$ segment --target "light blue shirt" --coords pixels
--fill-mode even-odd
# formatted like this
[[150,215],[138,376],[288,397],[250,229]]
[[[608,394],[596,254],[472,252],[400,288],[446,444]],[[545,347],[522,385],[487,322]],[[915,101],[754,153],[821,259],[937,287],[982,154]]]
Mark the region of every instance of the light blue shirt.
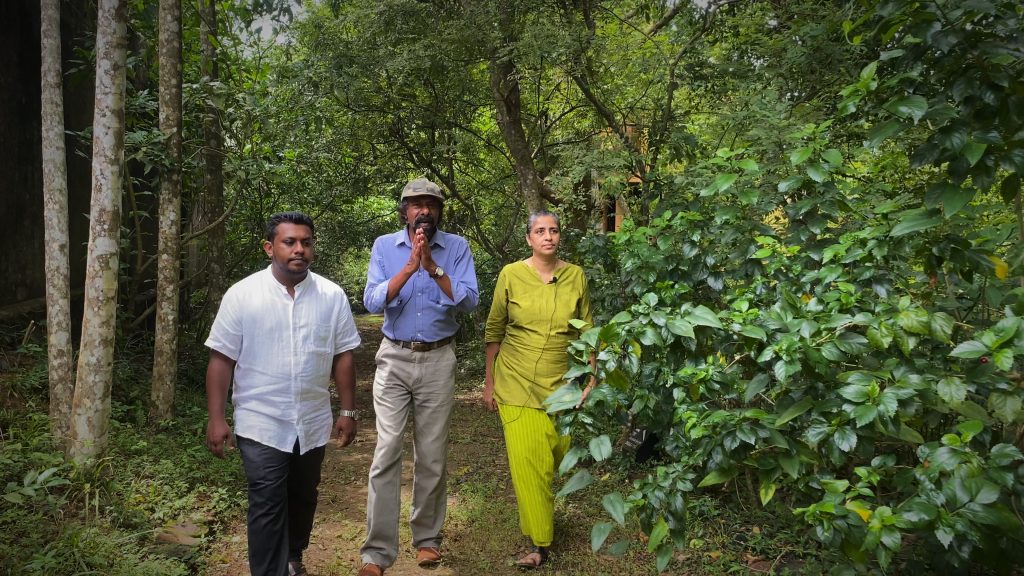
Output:
[[458,329],[455,313],[472,311],[477,305],[479,297],[473,258],[465,238],[438,230],[430,241],[431,255],[434,261],[450,277],[453,298],[449,298],[422,267],[413,274],[393,300],[387,302],[388,283],[409,260],[412,250],[406,227],[397,232],[377,237],[372,248],[363,302],[366,309],[372,313],[384,312],[385,318],[382,330],[386,337],[395,340],[434,342],[454,335]]

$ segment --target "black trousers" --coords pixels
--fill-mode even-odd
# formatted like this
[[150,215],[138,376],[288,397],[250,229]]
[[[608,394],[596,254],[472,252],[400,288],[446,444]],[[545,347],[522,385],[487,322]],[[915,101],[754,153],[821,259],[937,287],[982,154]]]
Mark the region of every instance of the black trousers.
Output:
[[243,437],[236,437],[248,485],[248,499],[249,503],[247,527],[249,564],[252,576],[288,576],[288,560],[301,560],[303,552],[308,546],[318,499],[318,488],[325,451],[323,446],[299,455],[299,446],[297,441],[291,453],[278,450]]

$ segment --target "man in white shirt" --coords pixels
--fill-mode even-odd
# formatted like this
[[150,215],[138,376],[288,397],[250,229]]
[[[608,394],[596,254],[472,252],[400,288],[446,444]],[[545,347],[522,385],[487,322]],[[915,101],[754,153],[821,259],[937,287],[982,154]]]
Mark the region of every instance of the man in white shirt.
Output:
[[[237,438],[249,490],[248,537],[250,571],[253,576],[305,576],[301,555],[308,545],[316,506],[325,445],[334,432],[343,447],[353,442],[357,432],[354,391],[355,376],[352,350],[361,343],[346,294],[338,285],[308,270],[314,258],[314,224],[307,214],[287,211],[269,218],[263,249],[272,261],[269,267],[236,283],[225,294],[206,344],[211,350],[206,379],[209,416],[206,441],[208,449],[220,459]],[[234,437],[225,417],[225,403],[233,379]],[[333,376],[341,408],[336,421],[332,415],[329,386]]]

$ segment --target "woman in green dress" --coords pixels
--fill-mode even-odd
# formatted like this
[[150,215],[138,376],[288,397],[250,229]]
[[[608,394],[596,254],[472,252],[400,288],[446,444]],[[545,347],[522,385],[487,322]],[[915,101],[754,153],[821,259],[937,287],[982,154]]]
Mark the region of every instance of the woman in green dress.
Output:
[[[521,531],[532,540],[532,549],[516,562],[522,568],[536,568],[545,562],[554,532],[552,481],[556,469],[569,445],[569,438],[558,434],[551,416],[546,413],[543,401],[563,383],[562,376],[567,370],[567,345],[580,334],[569,322],[573,319],[592,320],[586,280],[582,268],[559,259],[557,253],[560,237],[560,224],[557,216],[547,210],[530,214],[526,239],[533,252],[529,258],[505,266],[499,275],[485,329],[486,351],[486,371],[483,401],[488,409],[498,411],[502,422],[511,474],[517,500]],[[594,384],[593,377],[584,391],[584,399]]]

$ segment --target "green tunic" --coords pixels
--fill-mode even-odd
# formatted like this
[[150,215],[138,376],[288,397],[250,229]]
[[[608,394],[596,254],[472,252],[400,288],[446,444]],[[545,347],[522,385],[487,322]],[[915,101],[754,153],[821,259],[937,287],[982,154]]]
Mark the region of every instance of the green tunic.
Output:
[[537,272],[523,260],[505,266],[499,274],[485,330],[485,341],[501,343],[493,371],[495,385],[494,396],[498,403],[544,409],[543,400],[563,384],[562,376],[567,370],[567,344],[578,337],[579,332],[568,323],[572,318],[592,322],[591,311],[585,275],[579,266],[568,264],[555,271],[556,282],[544,283]]

